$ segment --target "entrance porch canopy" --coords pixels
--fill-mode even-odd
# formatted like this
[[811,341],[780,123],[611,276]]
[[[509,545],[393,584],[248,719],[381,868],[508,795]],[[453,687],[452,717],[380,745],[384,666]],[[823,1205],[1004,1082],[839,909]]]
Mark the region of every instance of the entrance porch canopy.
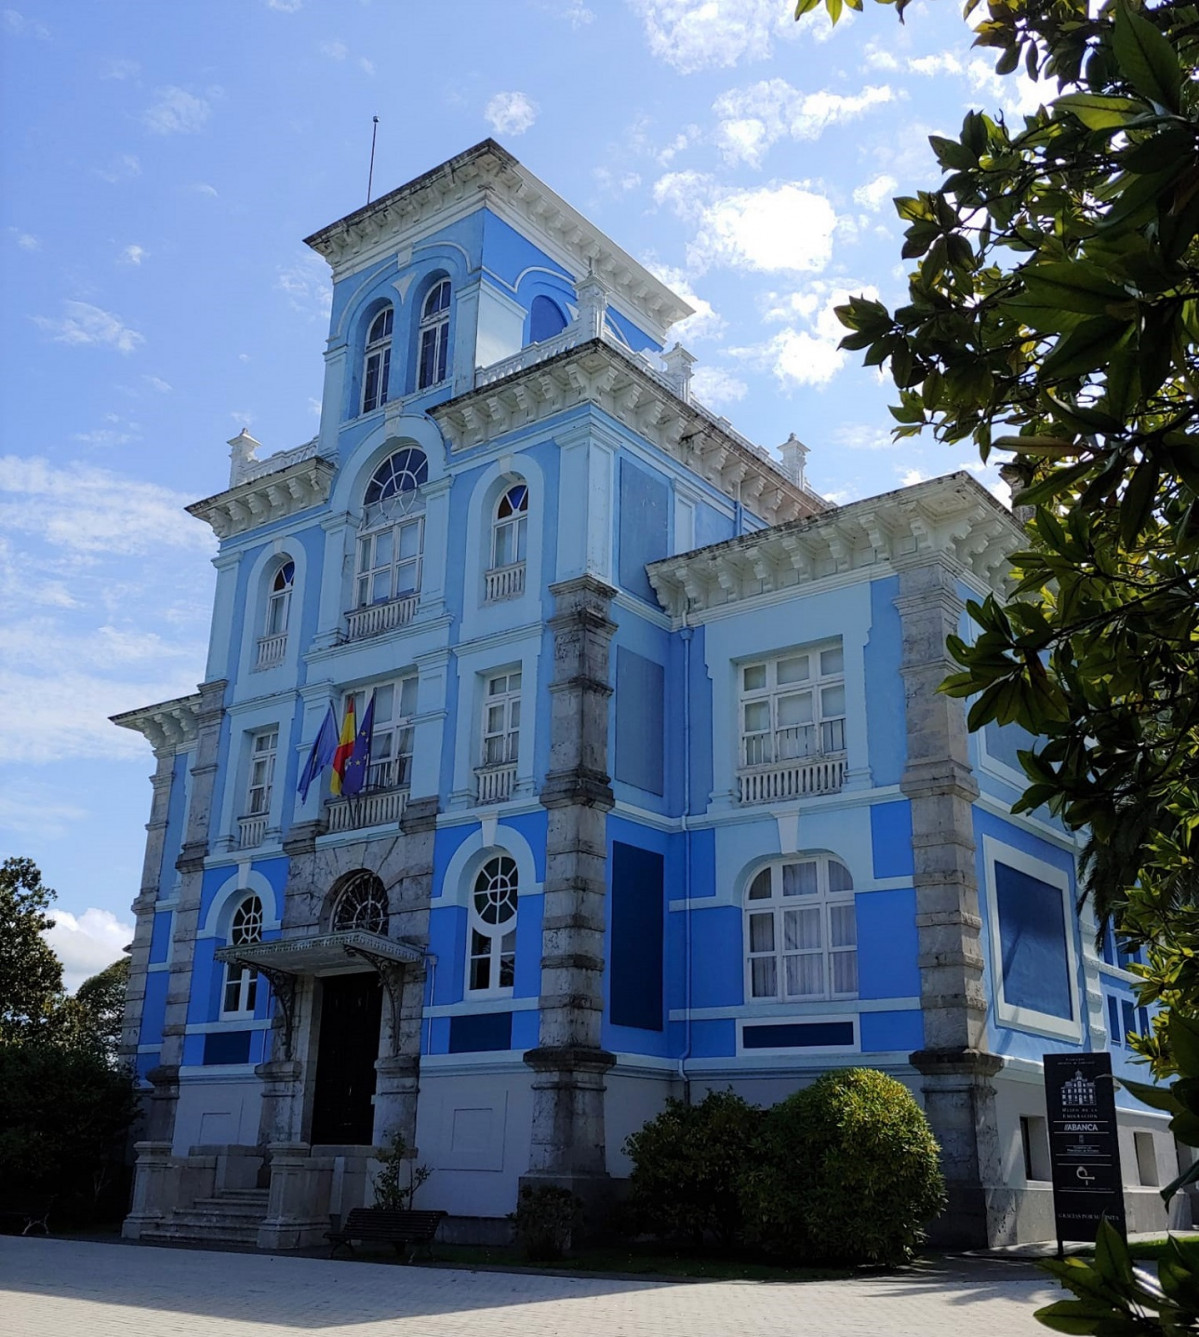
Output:
[[355,958],[365,959],[373,965],[378,962],[402,965],[422,962],[424,950],[409,943],[362,930],[354,929],[313,937],[286,938],[222,947],[214,953],[218,961],[249,965],[267,972],[277,972],[295,976],[308,976],[346,969],[354,964]]

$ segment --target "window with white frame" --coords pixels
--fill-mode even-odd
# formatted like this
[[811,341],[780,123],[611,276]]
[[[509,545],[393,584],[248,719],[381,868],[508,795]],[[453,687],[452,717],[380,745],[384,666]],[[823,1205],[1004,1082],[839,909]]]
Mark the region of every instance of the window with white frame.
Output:
[[355,588],[355,607],[362,608],[413,596],[420,591],[423,550],[423,501],[420,490],[428,476],[428,462],[422,451],[407,447],[388,457],[375,471],[365,492],[363,528],[358,537]]
[[424,301],[419,329],[419,345],[417,389],[424,389],[440,384],[446,379],[447,371],[451,285],[446,278],[433,286]]
[[388,399],[391,347],[394,319],[394,309],[389,305],[375,316],[370,326],[364,351],[362,412],[367,413],[386,403]]
[[[225,967],[225,976],[222,989],[221,1015],[223,1019],[253,1016],[257,999],[257,971],[251,966],[237,962],[228,962]],[[263,911],[260,897],[252,894],[245,897],[234,911],[230,925],[229,942],[231,946],[249,945],[261,941],[263,922]]]
[[265,637],[284,636],[288,630],[291,600],[294,586],[295,566],[293,561],[289,560],[280,566],[272,581],[268,598],[264,632]]
[[528,486],[522,482],[509,488],[500,499],[496,508],[492,534],[492,568],[497,569],[524,562],[526,558],[527,519],[528,513]]
[[269,813],[278,743],[278,728],[272,728],[255,733],[252,737],[246,801],[246,816],[265,816]]
[[474,994],[510,991],[514,984],[516,940],[516,920],[518,905],[518,873],[515,861],[509,855],[497,855],[486,862],[477,874],[473,884],[470,912],[470,941],[468,965],[468,992]]
[[355,719],[361,724],[372,692],[374,699],[369,766],[365,788],[374,791],[406,788],[410,785],[418,679],[414,673],[399,678],[347,693],[343,701],[343,718],[349,702],[353,701]]
[[483,716],[482,747],[482,763],[484,767],[499,766],[516,762],[518,757],[521,699],[521,670],[516,670],[487,676]]
[[844,656],[840,640],[744,664],[739,667],[741,762],[742,767],[764,766],[839,754],[845,751],[845,711]]
[[333,932],[357,930],[383,935],[387,933],[389,917],[386,891],[380,878],[369,870],[361,869],[346,876],[335,898],[331,918]]
[[815,855],[777,861],[759,870],[750,883],[745,897],[746,995],[750,1001],[798,1001],[856,997],[858,989],[856,923],[852,877],[843,863],[828,855]]

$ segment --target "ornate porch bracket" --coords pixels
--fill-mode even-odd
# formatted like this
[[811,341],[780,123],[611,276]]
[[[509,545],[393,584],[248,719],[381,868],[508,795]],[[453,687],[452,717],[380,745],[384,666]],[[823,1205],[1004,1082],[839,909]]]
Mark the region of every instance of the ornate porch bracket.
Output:
[[390,1038],[390,1057],[397,1057],[399,1053],[401,1011],[404,964],[379,956],[359,946],[347,944],[344,949],[347,955],[359,957],[367,961],[379,975],[387,994],[391,1015]]
[[290,1061],[293,1057],[293,1047],[295,1016],[295,1002],[297,986],[297,977],[293,974],[271,967],[259,966],[254,967],[268,980],[272,991],[280,1006],[283,1018],[283,1044],[284,1058]]

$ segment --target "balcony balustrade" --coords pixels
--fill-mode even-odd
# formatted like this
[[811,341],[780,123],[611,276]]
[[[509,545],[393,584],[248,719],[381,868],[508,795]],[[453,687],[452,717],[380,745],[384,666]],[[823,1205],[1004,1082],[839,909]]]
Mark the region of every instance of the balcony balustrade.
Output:
[[844,784],[846,760],[843,756],[816,756],[798,760],[785,760],[759,766],[743,768],[738,775],[738,801],[744,805],[781,801],[811,795],[839,792]]
[[517,597],[524,593],[525,585],[525,562],[520,562],[488,570],[485,574],[485,603],[497,602]]
[[268,813],[247,815],[238,819],[239,831],[239,848],[244,849],[256,848],[263,843],[267,826]]
[[510,798],[514,789],[517,769],[515,762],[481,767],[476,770],[477,786],[477,804],[489,804],[503,802]]
[[266,670],[277,666],[283,662],[286,653],[287,637],[287,631],[281,633],[259,637],[257,644],[257,653],[253,671]]
[[415,614],[419,604],[419,595],[414,594],[383,603],[374,604],[353,610],[346,614],[347,623],[346,640],[354,640],[367,638],[385,633],[409,622]]
[[379,826],[398,825],[403,813],[408,793],[407,789],[367,791],[352,797],[331,798],[326,805],[327,832],[334,833]]

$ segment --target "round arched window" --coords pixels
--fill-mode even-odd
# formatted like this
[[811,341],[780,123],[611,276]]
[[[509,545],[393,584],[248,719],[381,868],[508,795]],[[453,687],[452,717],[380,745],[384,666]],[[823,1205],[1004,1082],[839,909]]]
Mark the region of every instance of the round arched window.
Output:
[[335,932],[358,930],[379,934],[386,934],[388,921],[387,895],[382,883],[376,875],[365,870],[350,875],[336,898],[332,918],[332,927]]
[[499,856],[487,862],[480,871],[475,881],[474,902],[476,912],[481,920],[488,925],[502,925],[515,916],[517,909],[518,883],[517,867],[514,860],[507,856]]
[[515,974],[516,928],[515,922],[518,908],[518,871],[515,861],[508,855],[498,855],[488,860],[476,875],[472,892],[473,921],[471,926],[468,965],[468,990],[476,993],[509,990],[513,987]]
[[261,901],[257,895],[250,895],[239,904],[232,917],[229,940],[232,945],[240,945],[258,942],[261,938],[263,923],[263,911]]
[[385,506],[389,503],[399,502],[399,509],[407,510],[417,489],[428,480],[428,462],[423,452],[415,448],[404,448],[390,455],[376,468],[367,487],[364,499],[367,506]]

